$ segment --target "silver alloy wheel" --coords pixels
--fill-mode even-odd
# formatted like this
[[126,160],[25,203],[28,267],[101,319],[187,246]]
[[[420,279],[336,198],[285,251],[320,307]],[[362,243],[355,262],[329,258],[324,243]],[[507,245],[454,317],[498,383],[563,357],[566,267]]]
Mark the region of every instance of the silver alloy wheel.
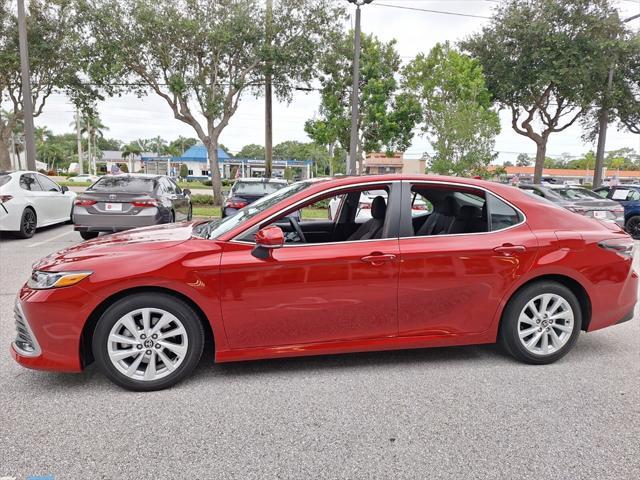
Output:
[[148,381],[157,380],[171,374],[183,361],[187,353],[188,347],[187,333],[181,321],[174,315],[162,309],[156,308],[142,308],[130,312],[120,318],[114,325],[110,332],[107,342],[108,357],[119,372],[134,380]]
[[567,300],[558,294],[547,293],[537,296],[528,302],[521,312],[518,321],[518,335],[521,343],[529,352],[538,355],[549,355],[557,352],[568,342],[573,332],[575,325],[573,309]]

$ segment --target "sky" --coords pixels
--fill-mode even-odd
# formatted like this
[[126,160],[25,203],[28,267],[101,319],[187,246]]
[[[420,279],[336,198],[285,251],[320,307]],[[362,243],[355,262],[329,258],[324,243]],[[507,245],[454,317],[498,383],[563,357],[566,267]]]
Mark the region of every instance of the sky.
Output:
[[[488,16],[497,4],[495,0],[376,0],[372,3],[362,8],[362,28],[364,32],[376,34],[383,41],[397,39],[397,49],[404,63],[419,53],[426,53],[438,42],[450,41],[454,43],[480,30],[489,20],[469,16],[449,15],[412,10],[410,8],[437,10],[469,15]],[[103,123],[110,129],[104,133],[108,138],[116,138],[126,142],[141,138],[162,137],[170,141],[180,135],[197,137],[191,127],[175,119],[168,105],[160,97],[151,94],[141,99],[132,94],[108,99],[97,106]],[[310,141],[304,131],[304,122],[317,114],[320,100],[318,91],[296,93],[291,104],[274,101],[273,116],[273,145],[287,140]],[[264,144],[264,99],[247,94],[241,100],[238,110],[222,134],[220,140],[232,153],[236,153],[245,145],[251,143]],[[535,145],[533,141],[514,132],[510,124],[510,113],[505,111],[500,113],[502,129],[496,139],[495,150],[499,153],[498,162],[513,161],[520,152],[535,156]],[[71,131],[73,120],[73,107],[63,94],[54,94],[48,101],[46,110],[35,120],[36,126],[46,126],[57,134]],[[581,140],[582,129],[576,124],[562,132],[551,134],[547,148],[547,155],[553,157],[565,154],[577,157],[596,147]],[[618,131],[615,125],[609,125],[606,150],[630,147],[640,152],[640,136]],[[424,152],[432,152],[428,139],[418,134],[405,154],[405,158],[420,158]],[[640,0],[615,0],[622,19],[640,12]],[[628,24],[637,33],[640,29],[640,19]]]

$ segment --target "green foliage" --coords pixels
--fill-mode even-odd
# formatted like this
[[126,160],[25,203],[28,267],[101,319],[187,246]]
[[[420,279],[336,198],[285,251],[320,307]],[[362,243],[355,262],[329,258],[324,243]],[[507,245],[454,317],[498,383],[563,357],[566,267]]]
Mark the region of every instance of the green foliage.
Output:
[[[400,91],[398,82],[395,76],[401,65],[400,58],[395,48],[395,41],[384,43],[372,35],[363,34],[361,40],[361,66],[359,96],[358,139],[358,158],[363,160],[363,153],[385,151],[389,153],[407,150],[413,136],[412,129],[420,119],[420,106],[413,97]],[[337,142],[345,151],[349,149],[350,135],[353,42],[355,33],[337,35],[330,51],[323,55],[321,62],[322,75],[320,79],[322,87],[319,118],[306,121],[305,131],[317,144],[332,145]]]
[[621,53],[617,40],[625,33],[621,22],[608,0],[507,0],[498,7],[490,23],[478,34],[472,36],[460,44],[482,63],[489,90],[500,106],[511,109],[513,127],[516,132],[533,140],[537,145],[535,181],[539,181],[549,135],[566,129],[585,113],[597,99],[611,59]]
[[430,169],[438,174],[471,175],[483,175],[494,156],[493,151],[496,136],[501,129],[498,114],[491,109],[491,96],[486,87],[483,73],[479,62],[454,50],[447,44],[436,44],[427,56],[420,54],[404,68],[404,81],[406,88],[420,101],[424,122],[421,129],[432,139],[431,144],[436,153],[430,160]]
[[213,206],[213,197],[212,195],[202,194],[192,194],[191,196],[191,200],[194,206],[195,205],[206,205]]
[[187,165],[183,163],[184,164],[180,164],[179,176],[182,178],[186,178],[188,175],[188,167]]
[[178,138],[169,143],[169,147],[174,148],[179,152],[178,156],[182,155],[187,150],[194,145],[198,143],[198,140],[195,138],[179,136]]
[[237,158],[252,159],[265,159],[265,149],[263,146],[255,144],[250,144],[244,146],[236,155]]
[[121,172],[125,173],[129,173],[129,169],[127,164],[125,163],[119,165]]
[[516,166],[521,167],[526,167],[530,165],[532,160],[531,159],[528,154],[524,153],[520,153],[519,155],[518,153],[517,159]]
[[[74,102],[81,104],[87,95],[95,95],[80,80],[78,74],[81,70],[85,60],[83,56],[83,45],[79,36],[79,25],[71,0],[31,0],[28,4],[27,30],[29,50],[32,94],[34,102],[34,117],[40,115],[44,108],[46,101],[54,89],[61,89],[71,96]],[[23,115],[17,20],[17,13],[13,2],[3,0],[0,4],[0,111],[10,111],[11,115],[0,114],[0,169],[9,168],[9,143],[10,133],[22,119]]]
[[[126,89],[144,95],[148,88],[167,102],[176,119],[190,125],[207,148],[213,177],[213,192],[217,203],[221,202],[221,182],[218,165],[217,148],[220,135],[236,111],[241,95],[248,91],[257,91],[261,88],[267,67],[273,76],[274,91],[278,97],[288,99],[295,85],[308,83],[313,77],[316,53],[327,43],[326,37],[340,28],[342,8],[335,5],[333,0],[281,0],[274,3],[272,28],[266,34],[265,4],[258,0],[216,0],[159,2],[152,0],[79,0],[85,20],[88,40],[93,42],[89,72],[94,81],[105,86],[111,95]],[[135,87],[118,87],[131,80]],[[205,121],[200,121],[198,113],[203,115]]]

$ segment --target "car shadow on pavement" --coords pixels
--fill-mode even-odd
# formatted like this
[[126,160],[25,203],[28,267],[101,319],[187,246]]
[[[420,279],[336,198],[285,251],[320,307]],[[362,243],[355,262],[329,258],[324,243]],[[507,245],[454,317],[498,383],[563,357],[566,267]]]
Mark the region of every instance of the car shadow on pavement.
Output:
[[54,232],[58,230],[63,231],[61,230],[71,224],[65,223],[59,223],[57,224],[51,225],[43,227],[39,227],[31,238],[23,239],[19,238],[14,232],[0,231],[0,241],[7,240],[22,240],[26,242],[32,241],[47,240],[43,238],[39,238],[43,233],[48,232]]
[[195,374],[199,377],[211,374],[225,377],[279,373],[293,373],[336,369],[341,370],[357,369],[369,367],[379,367],[408,366],[422,364],[426,366],[442,366],[466,362],[470,364],[480,361],[492,364],[511,361],[509,357],[495,344],[470,346],[430,348],[337,354],[247,361],[213,364],[207,359],[202,360]]

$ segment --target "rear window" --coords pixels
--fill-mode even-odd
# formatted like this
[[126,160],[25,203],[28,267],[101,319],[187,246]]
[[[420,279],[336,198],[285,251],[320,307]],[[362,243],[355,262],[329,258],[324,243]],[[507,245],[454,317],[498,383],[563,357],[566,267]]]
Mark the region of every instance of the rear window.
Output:
[[232,189],[235,194],[255,195],[259,195],[263,196],[277,191],[288,185],[280,183],[261,182],[236,182]]
[[8,175],[0,175],[0,187],[6,185],[11,179],[12,178]]
[[551,189],[552,192],[564,199],[571,200],[579,200],[602,199],[599,195],[589,190],[582,188],[561,188],[557,189],[553,188],[555,189]]
[[139,193],[152,193],[156,185],[156,179],[140,177],[119,176],[107,177],[105,176],[100,178],[97,182],[86,191],[108,192]]

